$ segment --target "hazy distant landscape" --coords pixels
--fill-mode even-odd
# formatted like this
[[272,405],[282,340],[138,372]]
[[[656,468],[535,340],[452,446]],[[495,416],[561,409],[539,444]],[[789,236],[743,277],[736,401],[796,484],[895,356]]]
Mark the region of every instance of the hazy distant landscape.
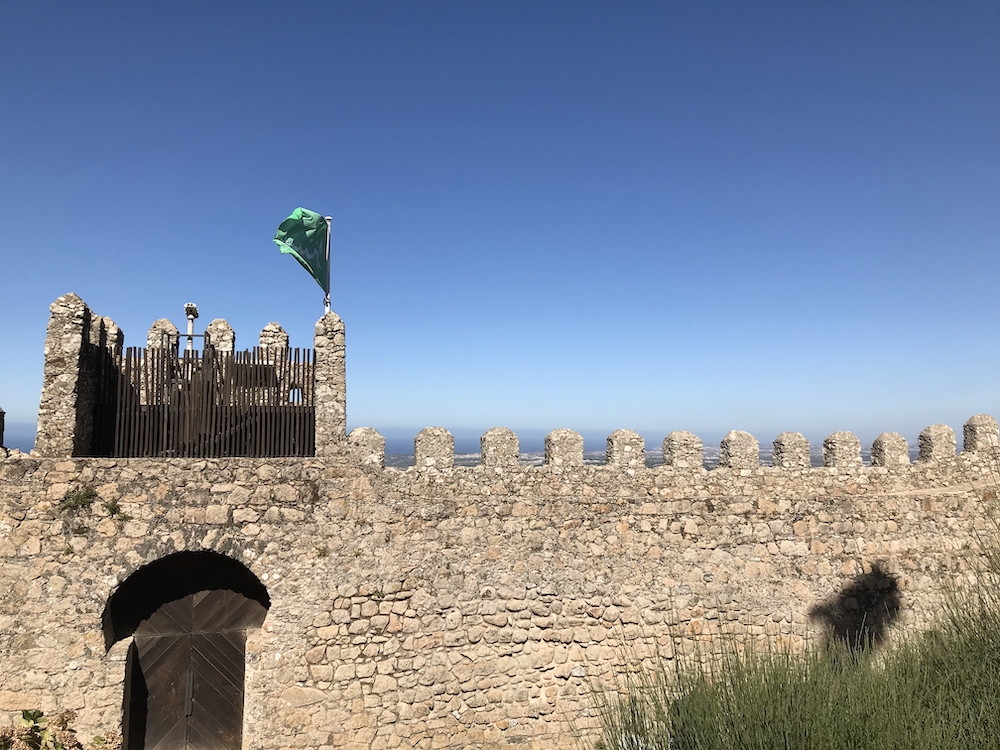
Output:
[[[414,465],[414,454],[386,454],[385,465],[400,468]],[[706,445],[704,449],[704,465],[706,469],[716,468],[719,463],[719,446]],[[528,466],[541,466],[544,462],[544,451],[520,453],[520,464]],[[458,466],[474,466],[479,463],[480,455],[477,451],[473,453],[456,453],[454,463]],[[605,463],[606,455],[604,451],[592,450],[584,450],[584,464],[600,465]],[[663,464],[662,449],[646,449],[646,465],[651,468]],[[811,444],[810,449],[811,464],[815,467],[823,465],[821,444]],[[760,456],[762,465],[773,466],[773,447],[761,445]],[[865,465],[870,465],[870,447],[865,445],[862,449],[862,459]],[[917,460],[918,448],[914,445],[910,445],[910,461]]]

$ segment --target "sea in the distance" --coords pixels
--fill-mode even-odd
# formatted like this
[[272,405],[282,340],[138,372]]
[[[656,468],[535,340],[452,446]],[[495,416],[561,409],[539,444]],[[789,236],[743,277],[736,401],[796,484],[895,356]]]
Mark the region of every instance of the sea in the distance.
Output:
[[[406,468],[414,465],[414,454],[396,453],[385,455],[385,465],[398,468]],[[719,466],[719,446],[706,445],[704,449],[704,466],[708,471]],[[525,466],[541,466],[544,462],[544,452],[521,452],[519,462]],[[456,466],[477,466],[480,461],[480,453],[456,453],[454,461]],[[583,456],[585,465],[603,465],[606,461],[605,451],[593,450],[585,450]],[[663,465],[663,455],[660,449],[646,449],[646,465],[650,468]],[[811,466],[816,467],[823,466],[822,445],[810,445]],[[773,466],[773,448],[769,446],[760,446],[760,463],[765,466]],[[863,465],[870,465],[870,447],[863,447],[861,452]],[[917,446],[910,446],[909,452],[911,461],[915,461],[919,454]]]

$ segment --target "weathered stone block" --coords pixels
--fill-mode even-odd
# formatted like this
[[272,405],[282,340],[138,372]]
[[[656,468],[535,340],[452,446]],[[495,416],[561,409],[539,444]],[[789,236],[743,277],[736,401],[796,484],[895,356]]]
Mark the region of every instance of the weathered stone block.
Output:
[[998,437],[998,423],[994,418],[988,415],[977,415],[970,418],[963,427],[963,451],[977,453],[996,453],[1000,446],[1000,437]]
[[607,465],[628,469],[645,468],[645,461],[644,438],[632,430],[616,430],[607,437],[606,460]]
[[825,439],[823,445],[823,462],[825,467],[849,468],[862,466],[860,440],[852,432],[840,431],[832,434]]
[[281,700],[287,704],[297,708],[311,705],[325,701],[326,695],[324,692],[313,688],[301,687],[296,686],[285,689],[281,694]]
[[354,680],[356,672],[354,663],[350,663],[348,664],[342,664],[336,667],[334,679],[338,681]]
[[281,325],[272,321],[267,324],[260,332],[259,337],[259,345],[262,349],[275,350],[281,350],[289,348],[289,335]]
[[205,328],[205,332],[213,348],[220,353],[233,353],[235,349],[236,338],[234,328],[224,319],[220,318],[216,318],[209,323]]
[[673,431],[665,437],[662,446],[664,465],[680,469],[687,469],[704,470],[704,454],[702,440],[692,433],[685,431]]
[[160,349],[177,350],[179,339],[179,333],[177,327],[168,319],[162,318],[155,321],[151,326],[147,335],[147,349]]
[[908,443],[902,435],[894,432],[887,432],[879,435],[872,444],[871,453],[871,465],[892,468],[908,467],[910,463]]
[[208,505],[205,511],[205,522],[211,524],[226,524],[229,520],[229,514],[230,508],[225,505]]
[[311,666],[309,671],[312,678],[317,681],[329,682],[333,680],[334,674],[334,670],[332,666],[328,665],[316,664],[318,665]]
[[778,468],[793,469],[807,469],[811,466],[809,441],[799,432],[786,432],[780,434],[773,442],[773,465]]
[[91,343],[95,346],[107,349],[113,354],[121,355],[124,345],[124,333],[110,317],[104,316],[94,316],[91,328]]
[[415,465],[418,470],[451,468],[454,464],[454,439],[451,433],[443,427],[429,427],[424,429],[415,437],[414,446]]
[[518,465],[519,457],[519,441],[515,433],[505,427],[495,427],[486,431],[481,437],[481,465],[485,467],[502,468],[514,467]]
[[347,439],[348,449],[353,461],[363,466],[384,467],[385,449],[385,438],[375,429],[368,427],[359,427],[350,432]]
[[34,453],[43,456],[71,456],[79,445],[77,430],[78,400],[81,376],[81,358],[85,343],[89,343],[85,334],[90,324],[91,311],[77,295],[71,293],[57,298],[51,305],[44,350],[45,358],[37,435]]
[[919,461],[938,461],[955,459],[956,454],[956,437],[953,429],[942,423],[925,428],[918,437]]
[[345,327],[343,321],[333,311],[329,311],[318,320],[315,327],[314,347],[315,413],[315,443],[317,456],[336,455],[346,440],[346,386]]
[[759,444],[756,438],[748,432],[740,431],[731,431],[721,440],[719,466],[735,469],[755,469],[760,467],[759,452]]
[[553,467],[583,466],[583,452],[584,444],[582,436],[577,432],[567,429],[555,429],[546,435],[544,445],[544,459],[545,465]]

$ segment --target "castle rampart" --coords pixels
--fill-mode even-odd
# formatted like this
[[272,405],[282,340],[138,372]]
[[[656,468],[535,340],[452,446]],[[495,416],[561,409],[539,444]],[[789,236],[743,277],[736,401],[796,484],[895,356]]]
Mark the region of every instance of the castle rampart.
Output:
[[[701,440],[689,432],[671,432],[663,439],[663,465],[647,466],[642,436],[624,429],[609,435],[605,465],[584,464],[582,437],[562,428],[549,434],[541,467],[521,464],[517,435],[501,427],[484,433],[478,466],[455,466],[453,437],[440,427],[416,435],[414,467],[384,467],[385,440],[369,427],[344,435],[343,323],[331,312],[317,324],[317,390],[321,358],[326,358],[327,434],[322,455],[300,458],[160,459],[73,457],[70,440],[35,455],[0,458],[0,711],[75,709],[86,733],[121,722],[130,636],[109,614],[109,600],[146,567],[181,552],[208,551],[237,562],[266,589],[268,608],[261,628],[247,631],[244,734],[247,748],[574,747],[574,733],[595,727],[591,688],[612,685],[626,667],[727,632],[799,647],[807,637],[822,637],[828,624],[820,615],[845,587],[879,564],[898,581],[903,604],[889,636],[931,623],[949,591],[974,577],[978,541],[992,530],[984,505],[994,487],[999,427],[988,415],[973,416],[964,427],[960,453],[954,431],[938,424],[920,433],[919,459],[911,463],[905,439],[887,432],[873,442],[870,466],[862,463],[860,441],[850,433],[836,433],[823,442],[823,467],[810,467],[808,440],[794,432],[774,439],[774,466],[762,466],[757,438],[733,431],[721,441],[719,468],[705,470]],[[74,339],[65,348],[70,359],[81,345]],[[82,326],[76,305],[70,333]]]

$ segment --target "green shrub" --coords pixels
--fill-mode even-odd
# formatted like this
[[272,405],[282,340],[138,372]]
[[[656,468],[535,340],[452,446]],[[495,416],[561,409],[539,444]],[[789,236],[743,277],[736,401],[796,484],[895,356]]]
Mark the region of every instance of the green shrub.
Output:
[[110,500],[103,504],[110,517],[121,523],[131,520],[131,516],[125,513],[117,500]]
[[83,508],[89,508],[98,497],[98,495],[94,488],[88,485],[79,488],[70,492],[59,502],[59,510],[67,510]]
[[815,644],[803,654],[742,649],[737,641],[715,641],[712,651],[689,659],[661,660],[659,668],[632,677],[615,697],[598,696],[602,728],[599,738],[589,746],[597,750],[933,750],[1000,748],[1000,552],[988,552],[978,588],[952,598],[934,630],[909,636],[882,651],[854,648],[836,641],[829,645]]
[[[73,711],[65,711],[57,715],[52,721],[53,727],[49,727],[49,720],[41,710],[26,710],[21,711],[22,717],[17,727],[0,727],[0,750],[82,750],[84,746],[77,740],[76,733],[69,725],[77,718]],[[87,746],[87,750],[122,750],[122,740],[119,733],[113,731],[104,736],[94,737]]]
[[971,613],[986,618],[951,623],[935,633],[913,639],[879,659],[838,646],[802,654],[741,652],[731,647],[711,660],[661,667],[651,677],[627,687],[624,696],[602,706],[603,733],[594,746],[603,750],[773,750],[901,750],[996,747],[1000,729],[1000,692],[997,685],[1000,663],[995,644],[1000,633],[1000,618],[995,610]]

